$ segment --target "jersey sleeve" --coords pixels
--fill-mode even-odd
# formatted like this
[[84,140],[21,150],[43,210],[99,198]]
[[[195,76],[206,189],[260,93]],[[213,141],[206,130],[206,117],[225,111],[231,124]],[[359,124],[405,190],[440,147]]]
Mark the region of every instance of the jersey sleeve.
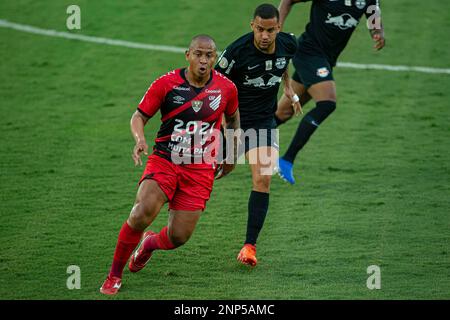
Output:
[[297,40],[294,34],[293,33],[289,33],[289,40],[287,44],[287,48],[289,53],[293,56],[294,56],[297,50],[298,44]]
[[147,117],[151,117],[157,112],[164,101],[165,95],[165,87],[164,82],[161,77],[152,83],[142,99],[139,104],[137,110]]
[[228,77],[232,75],[233,71],[233,67],[235,63],[234,54],[232,46],[228,46],[221,54],[215,67],[216,70]]
[[233,84],[231,84],[230,88],[229,92],[230,91],[228,100],[227,105],[225,109],[225,114],[228,116],[230,116],[234,114],[238,108],[238,92],[236,86]]

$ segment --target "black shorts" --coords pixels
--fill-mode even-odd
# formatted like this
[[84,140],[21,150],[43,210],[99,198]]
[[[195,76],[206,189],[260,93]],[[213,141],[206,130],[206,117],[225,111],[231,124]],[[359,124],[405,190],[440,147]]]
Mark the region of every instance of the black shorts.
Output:
[[250,150],[254,148],[266,146],[270,146],[279,151],[278,130],[276,124],[275,118],[272,118],[265,120],[260,121],[251,125],[249,124],[244,124],[241,128],[242,130],[240,138],[239,155],[246,153]]
[[306,54],[298,49],[292,61],[295,68],[295,72],[292,78],[295,81],[303,84],[307,88],[317,83],[330,80],[334,81],[333,74],[333,68],[326,57],[320,56],[314,56]]

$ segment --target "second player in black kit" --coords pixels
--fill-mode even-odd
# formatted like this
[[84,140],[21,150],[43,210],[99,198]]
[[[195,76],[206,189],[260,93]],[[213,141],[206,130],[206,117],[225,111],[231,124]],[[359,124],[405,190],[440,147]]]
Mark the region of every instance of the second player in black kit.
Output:
[[275,42],[275,52],[271,54],[265,53],[256,48],[254,44],[254,34],[251,32],[241,37],[228,46],[219,58],[219,61],[215,69],[221,72],[234,82],[238,89],[239,105],[242,128],[258,128],[262,127],[273,128],[272,124],[274,119],[274,114],[277,108],[277,96],[282,77],[288,66],[289,62],[296,52],[297,46],[296,40],[294,36],[290,34],[281,32],[277,35]]
[[[374,49],[379,50],[384,47],[385,42],[383,29],[381,23],[379,4],[379,0],[312,0],[310,15],[310,20],[304,33],[298,39],[298,49],[293,61],[295,72],[292,78],[292,89],[301,96],[300,101],[302,105],[306,103],[312,98],[317,106],[304,116],[290,145],[285,154],[279,160],[279,175],[293,185],[295,183],[293,172],[293,164],[297,154],[308,141],[311,136],[319,126],[336,108],[336,89],[333,74],[333,69],[339,56],[344,49],[363,15],[367,17],[370,33],[375,43]],[[281,124],[291,118],[293,113],[288,97],[281,97],[276,114],[277,124]],[[311,0],[282,0],[280,4],[280,20],[281,26],[295,2],[306,2]]]
[[[219,58],[216,68],[234,82],[238,90],[238,95],[241,127],[244,131],[242,140],[246,157],[249,159],[252,175],[252,189],[248,204],[248,217],[246,239],[243,247],[238,256],[238,260],[244,264],[253,266],[257,264],[256,253],[256,242],[265,220],[269,204],[269,196],[271,177],[278,158],[278,147],[276,133],[276,122],[274,116],[277,106],[277,95],[281,82],[284,82],[285,92],[294,92],[290,87],[290,80],[286,71],[290,61],[297,49],[297,42],[295,37],[291,34],[280,32],[279,15],[277,8],[269,4],[264,4],[256,8],[251,25],[253,32],[244,35],[228,46]],[[269,159],[269,166],[262,158]],[[294,99],[293,103],[300,105]],[[249,131],[253,133],[248,136]]]

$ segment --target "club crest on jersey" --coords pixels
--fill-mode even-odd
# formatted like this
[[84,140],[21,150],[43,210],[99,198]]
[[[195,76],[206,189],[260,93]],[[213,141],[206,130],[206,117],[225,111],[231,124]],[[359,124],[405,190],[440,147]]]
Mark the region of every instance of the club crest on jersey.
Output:
[[329,75],[329,71],[326,67],[322,67],[322,68],[317,69],[317,76],[322,77],[320,78],[324,78],[328,76]]
[[265,69],[266,71],[271,70],[272,70],[272,60],[267,60],[265,63]]
[[193,100],[192,103],[192,107],[195,112],[198,112],[201,108],[203,104],[203,101],[195,100]]
[[281,57],[283,58],[277,58],[276,62],[275,64],[278,69],[283,69],[286,65],[286,61],[285,57]]
[[359,9],[363,9],[366,5],[366,1],[364,0],[356,0],[355,3],[356,7]]
[[219,108],[221,100],[221,95],[220,95],[216,97],[214,96],[210,96],[209,99],[211,101],[209,105],[211,109],[215,111],[216,110]]

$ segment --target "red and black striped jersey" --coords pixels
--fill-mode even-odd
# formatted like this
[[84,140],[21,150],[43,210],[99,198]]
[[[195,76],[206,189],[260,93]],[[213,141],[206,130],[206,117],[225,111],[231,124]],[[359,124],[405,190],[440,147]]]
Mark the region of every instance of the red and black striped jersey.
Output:
[[180,159],[182,164],[195,163],[197,167],[211,167],[212,161],[204,161],[207,153],[209,158],[213,157],[213,163],[218,153],[211,149],[218,148],[216,135],[220,130],[223,114],[232,115],[236,112],[238,105],[237,89],[233,82],[213,69],[209,80],[203,88],[197,88],[190,85],[185,76],[185,68],[170,71],[153,82],[139,104],[138,111],[147,117],[152,117],[159,109],[161,114],[161,125],[155,141],[154,152],[159,155],[178,164]]

